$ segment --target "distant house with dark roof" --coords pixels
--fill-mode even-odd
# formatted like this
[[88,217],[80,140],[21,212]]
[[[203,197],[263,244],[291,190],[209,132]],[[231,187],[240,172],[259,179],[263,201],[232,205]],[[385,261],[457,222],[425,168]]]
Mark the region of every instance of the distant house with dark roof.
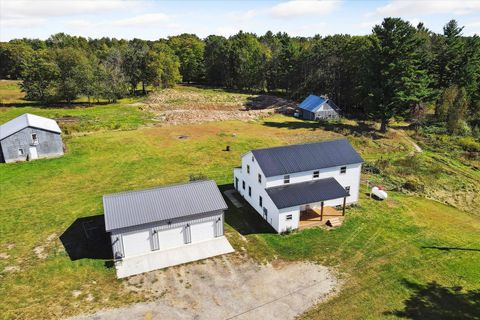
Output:
[[340,108],[331,100],[325,97],[313,95],[309,95],[298,107],[297,111],[298,117],[307,120],[318,120],[325,119],[336,118],[340,116]]
[[[236,189],[255,210],[278,232],[299,228],[303,221],[324,221],[324,207],[331,212],[341,215],[345,213],[345,205],[358,202],[361,168],[363,160],[347,140],[333,140],[320,142],[253,150],[242,156],[242,166],[234,170],[234,184]],[[337,206],[343,207],[341,213],[332,208]]]
[[110,233],[117,274],[119,278],[193,261],[231,252],[234,250],[224,236],[224,212],[227,206],[215,182],[210,180],[160,187],[137,191],[132,191],[106,195],[103,198],[106,231]]
[[61,136],[61,130],[55,120],[26,113],[5,123],[0,126],[0,162],[11,162],[31,160],[42,158],[58,157],[64,155],[63,144]]

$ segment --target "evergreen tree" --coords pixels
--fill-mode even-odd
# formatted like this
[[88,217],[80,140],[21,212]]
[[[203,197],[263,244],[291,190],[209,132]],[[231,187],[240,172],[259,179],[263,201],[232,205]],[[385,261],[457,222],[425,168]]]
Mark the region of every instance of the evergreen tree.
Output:
[[409,23],[398,18],[386,18],[381,25],[376,25],[373,29],[371,60],[369,65],[370,81],[368,89],[370,98],[370,116],[381,121],[381,131],[386,132],[391,117],[406,117],[417,104],[422,103],[431,95],[428,87],[429,81],[426,70],[422,70],[418,53],[419,39],[416,34],[416,29]]

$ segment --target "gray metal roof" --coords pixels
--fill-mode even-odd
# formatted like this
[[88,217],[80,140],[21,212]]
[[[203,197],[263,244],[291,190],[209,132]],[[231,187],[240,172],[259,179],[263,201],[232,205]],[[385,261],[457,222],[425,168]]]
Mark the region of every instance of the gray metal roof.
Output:
[[211,180],[159,187],[143,190],[118,193],[103,196],[103,201],[106,231],[149,223],[167,220],[209,212],[227,209],[227,206],[215,182]]
[[61,130],[55,120],[31,114],[25,113],[7,122],[0,126],[0,140],[1,140],[27,127],[31,127],[45,130],[57,133],[61,133]]
[[335,178],[326,178],[322,179],[314,180],[300,183],[290,184],[268,188],[267,187],[266,191],[278,209],[286,208],[334,199],[342,198],[349,195],[343,187],[339,184]]
[[251,150],[254,156],[266,177],[281,175],[344,165],[359,163],[363,163],[363,160],[347,140],[332,140],[315,143],[301,144],[263,149]]

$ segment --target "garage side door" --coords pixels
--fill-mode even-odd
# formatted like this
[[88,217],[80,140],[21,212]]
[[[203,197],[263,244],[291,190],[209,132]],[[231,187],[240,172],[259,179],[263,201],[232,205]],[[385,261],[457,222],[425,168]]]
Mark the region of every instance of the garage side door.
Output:
[[162,230],[158,232],[159,245],[160,250],[162,250],[176,247],[184,245],[185,241],[184,234],[184,227],[179,227],[177,228],[170,229],[164,230]]
[[210,221],[196,224],[192,224],[190,227],[191,233],[191,239],[192,243],[203,241],[215,238],[215,228],[216,222],[214,220]]
[[148,253],[151,251],[150,240],[150,230],[141,230],[137,231],[123,234],[122,238],[124,250],[124,255],[126,258],[140,255]]

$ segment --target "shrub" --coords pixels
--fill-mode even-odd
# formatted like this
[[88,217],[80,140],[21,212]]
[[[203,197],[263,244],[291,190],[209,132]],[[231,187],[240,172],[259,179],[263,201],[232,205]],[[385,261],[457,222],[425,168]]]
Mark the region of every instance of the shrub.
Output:
[[425,189],[423,184],[419,182],[412,180],[407,180],[402,186],[403,189],[414,192],[423,192],[424,190]]
[[473,137],[463,137],[458,139],[458,144],[463,150],[471,152],[480,152],[480,143],[476,141]]

